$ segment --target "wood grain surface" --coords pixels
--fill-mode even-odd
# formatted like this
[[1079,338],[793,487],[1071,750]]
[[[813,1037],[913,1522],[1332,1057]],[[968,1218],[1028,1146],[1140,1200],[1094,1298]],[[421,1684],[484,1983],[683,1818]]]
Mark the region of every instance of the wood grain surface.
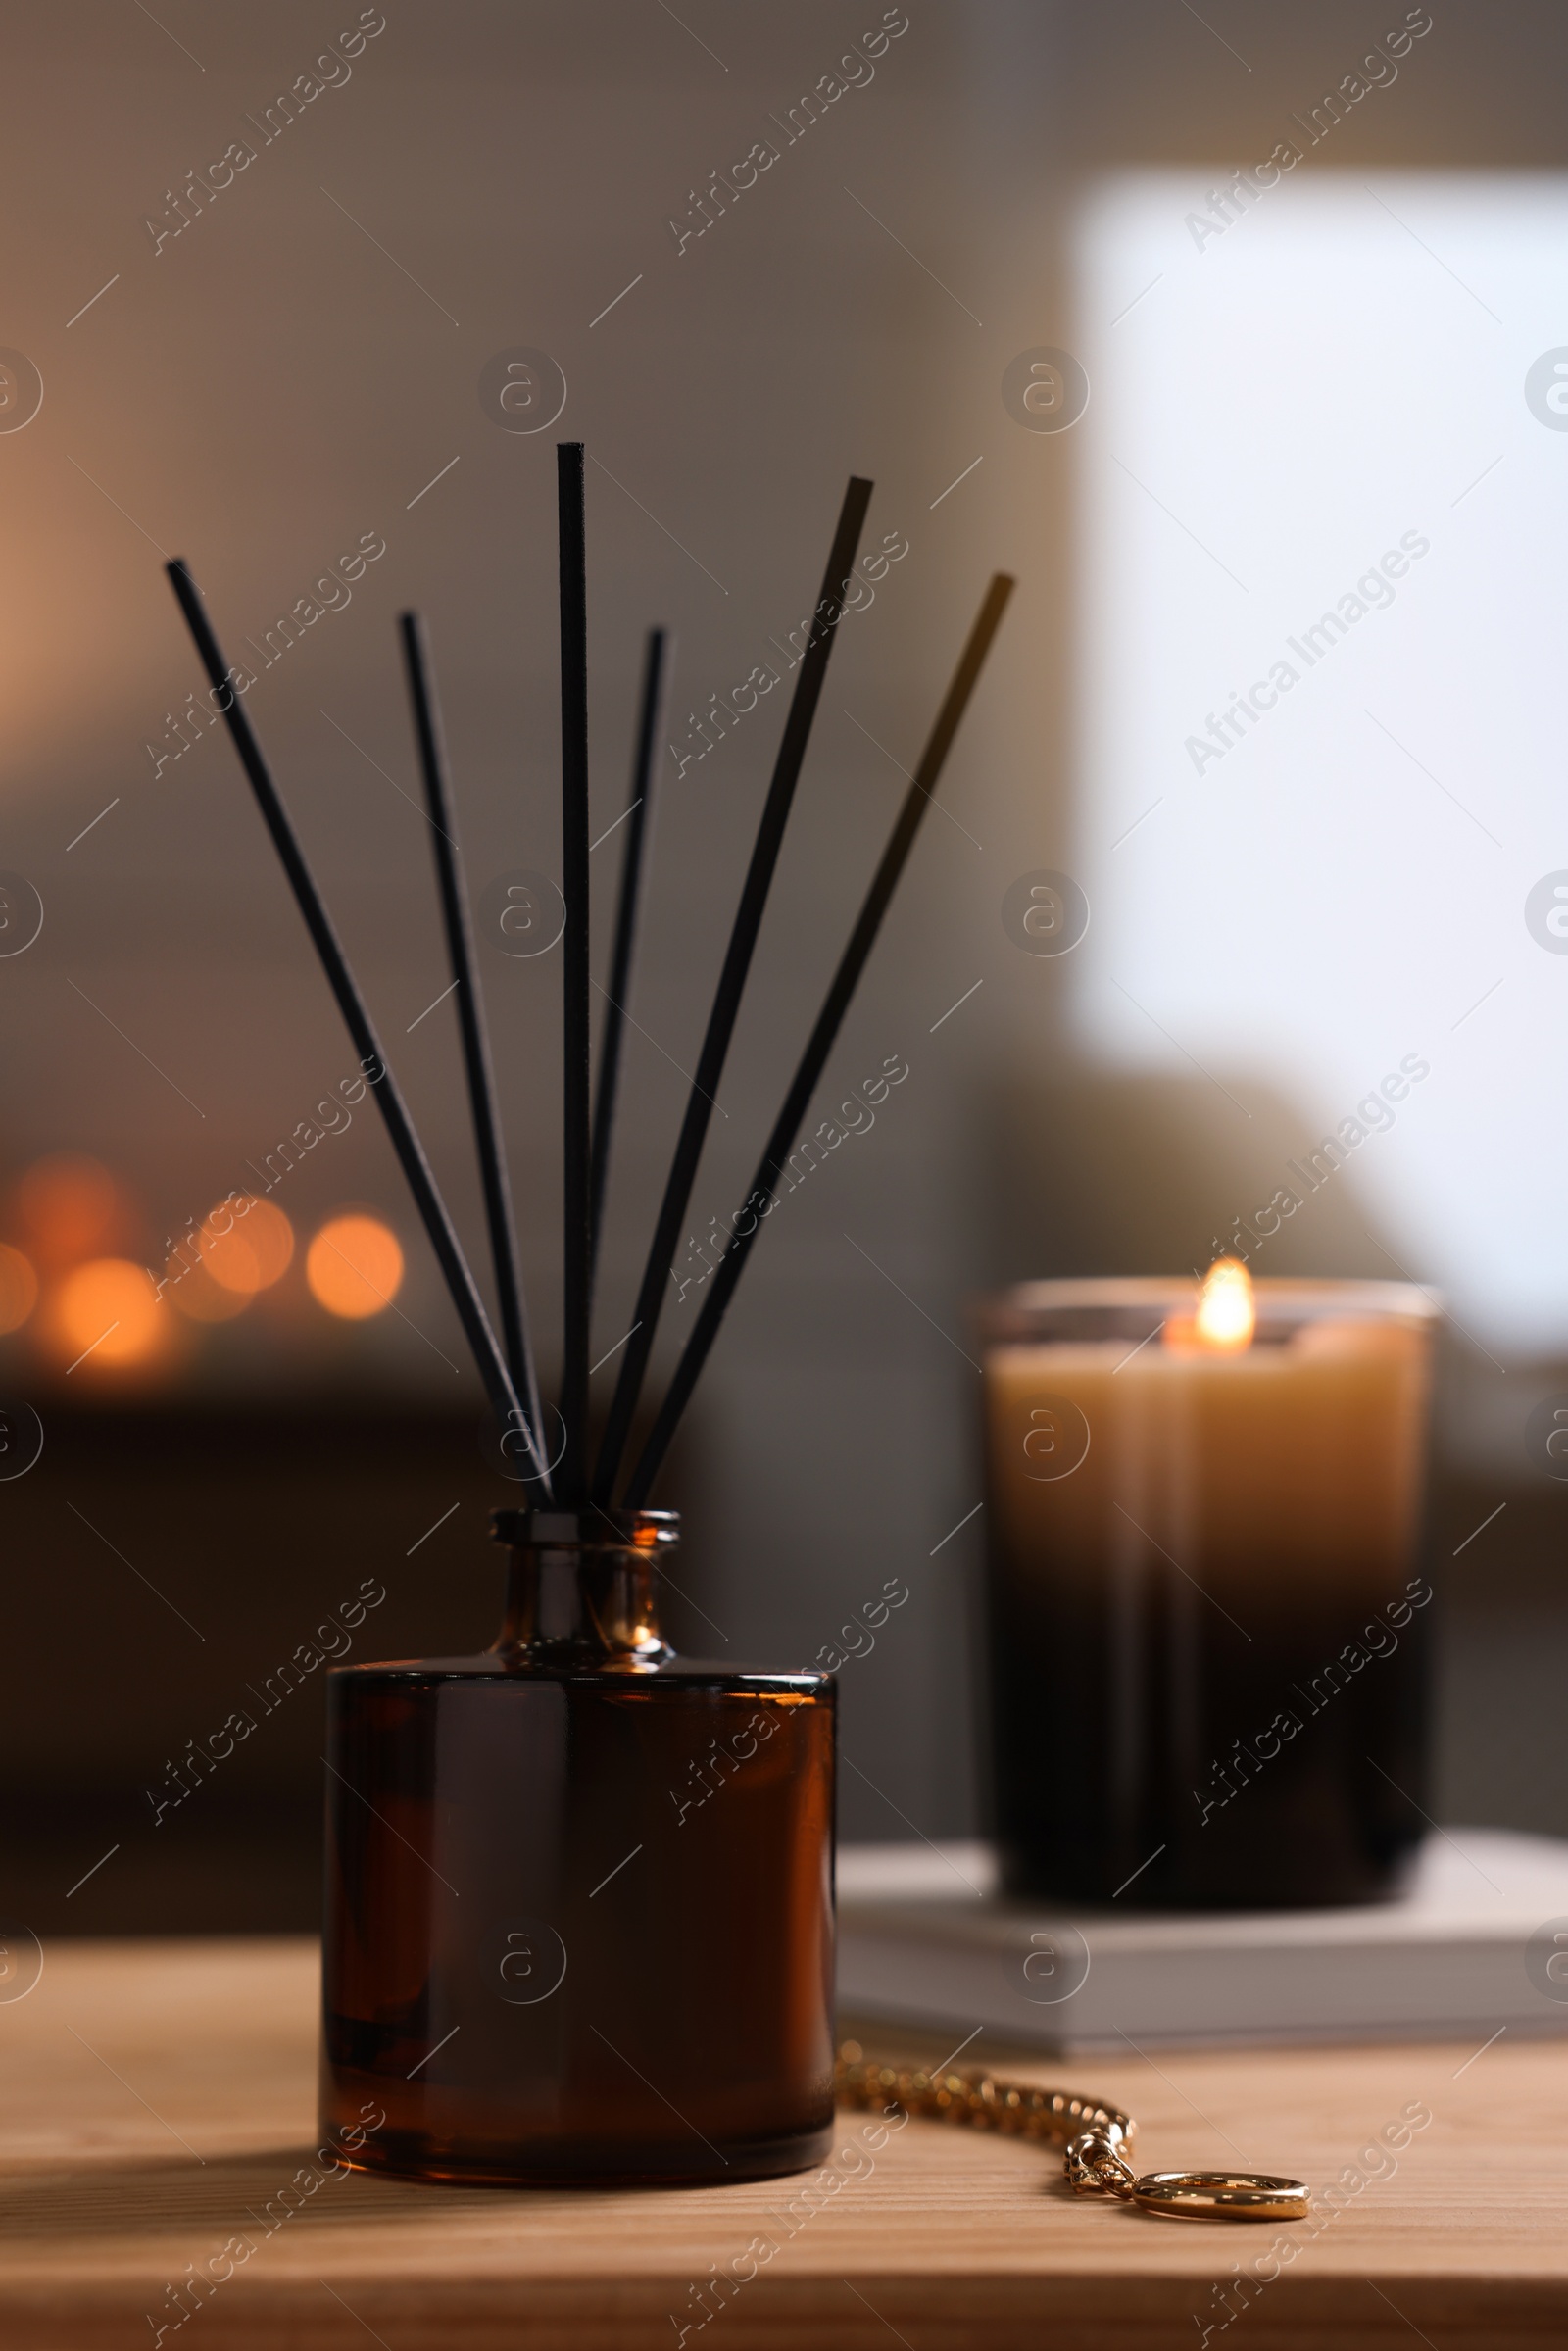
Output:
[[[1142,2057],[1133,2047],[1080,2083],[1134,2112],[1146,2168],[1238,2167],[1342,2183],[1343,2208],[1283,2229],[1176,2224],[1068,2197],[1042,2150],[916,2120],[876,2146],[872,2117],[845,2110],[830,2173],[755,2185],[648,2192],[437,2189],[322,2169],[314,2123],[317,1953],[308,1941],[51,1943],[37,1987],[0,2006],[0,2342],[7,2351],[140,2351],[159,2339],[183,2351],[454,2351],[454,2347],[667,2351],[681,2341],[712,2351],[806,2344],[944,2351],[972,2346],[1089,2351],[1212,2343],[1249,2351],[1481,2346],[1568,2342],[1568,2049],[1504,2034],[1491,2045]],[[176,2289],[227,2247],[231,2276],[181,2302]],[[1372,2145],[1411,2108],[1431,2115],[1397,2151]],[[318,2181],[292,2211],[279,2192],[299,2175]]]

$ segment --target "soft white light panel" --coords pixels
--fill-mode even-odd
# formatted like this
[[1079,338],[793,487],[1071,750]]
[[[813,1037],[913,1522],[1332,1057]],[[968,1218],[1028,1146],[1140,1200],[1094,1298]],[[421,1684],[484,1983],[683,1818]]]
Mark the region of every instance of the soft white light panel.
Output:
[[[1554,177],[1335,171],[1312,151],[1217,232],[1207,194],[1232,178],[1132,173],[1100,185],[1076,223],[1077,345],[1093,393],[1073,435],[1081,488],[1079,824],[1073,857],[1094,919],[1073,959],[1076,1031],[1087,1052],[1124,1066],[1212,1073],[1215,1121],[1241,1119],[1222,1088],[1240,1076],[1271,1083],[1298,1109],[1302,1139],[1332,1133],[1406,1055],[1431,1071],[1350,1156],[1384,1239],[1403,1264],[1447,1290],[1459,1318],[1492,1347],[1523,1353],[1568,1347],[1568,960],[1527,928],[1526,898],[1542,878],[1568,869],[1568,414],[1525,380],[1559,346],[1568,386],[1568,180]],[[1277,701],[1232,723],[1221,757],[1212,723],[1272,672]]]

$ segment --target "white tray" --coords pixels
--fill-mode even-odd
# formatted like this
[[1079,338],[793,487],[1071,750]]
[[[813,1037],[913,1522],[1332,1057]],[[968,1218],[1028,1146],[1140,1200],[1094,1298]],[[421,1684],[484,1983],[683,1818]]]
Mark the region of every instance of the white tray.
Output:
[[1152,1914],[1003,1902],[995,1893],[995,1857],[985,1844],[851,1845],[840,1848],[838,1998],[844,2012],[952,2032],[956,2043],[978,2027],[1062,2054],[1142,2047],[1460,2036],[1568,2032],[1568,1841],[1466,1828],[1428,1836],[1406,1895],[1394,1902],[1350,1909],[1235,1914]]

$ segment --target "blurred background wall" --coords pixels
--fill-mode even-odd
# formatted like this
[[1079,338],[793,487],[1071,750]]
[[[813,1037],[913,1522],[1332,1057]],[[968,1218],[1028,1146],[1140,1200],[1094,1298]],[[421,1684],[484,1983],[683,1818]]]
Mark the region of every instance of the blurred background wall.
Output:
[[[42,1456],[0,1486],[9,1636],[0,1668],[7,1906],[41,1930],[305,1925],[314,1920],[320,1677],[172,1810],[170,1770],[366,1583],[385,1592],[352,1633],[354,1656],[462,1650],[490,1638],[498,1592],[478,1391],[370,1102],[347,1100],[354,1059],[201,682],[159,566],[189,559],[300,825],[466,1235],[483,1241],[392,621],[411,603],[428,617],[472,886],[558,869],[554,440],[588,444],[595,835],[622,810],[642,629],[662,620],[679,645],[594,1353],[620,1338],[779,729],[781,694],[740,718],[714,712],[809,609],[847,473],[875,478],[868,541],[902,550],[840,641],[694,1209],[692,1252],[738,1198],[989,571],[1020,580],[996,655],[823,1090],[821,1115],[892,1055],[909,1075],[772,1219],[667,1482],[691,1528],[669,1611],[688,1649],[803,1663],[894,1573],[912,1597],[844,1679],[847,1835],[952,1837],[980,1819],[969,1650],[981,1534],[967,1295],[1018,1276],[1200,1266],[1402,1052],[1430,1053],[1441,1117],[1379,1140],[1270,1245],[1263,1272],[1404,1272],[1453,1293],[1431,1535],[1447,1583],[1437,1799],[1442,1816],[1568,1832],[1562,1494],[1527,1431],[1568,1379],[1568,1272],[1552,1203],[1563,1161],[1561,963],[1523,906],[1568,854],[1552,743],[1562,441],[1526,371],[1568,334],[1560,243],[1514,303],[1476,276],[1563,202],[1568,26],[1546,6],[1401,8],[1109,5],[596,0],[590,5],[108,9],[66,1],[8,21],[0,462],[11,559],[0,581],[5,941],[0,962],[0,1392],[38,1416]],[[559,956],[503,955],[484,960],[533,1311],[554,1353]],[[1386,641],[1357,638],[1314,722],[1231,744],[1209,720],[1403,529],[1432,514],[1447,531]],[[1365,298],[1368,226],[1424,340],[1407,374],[1283,324],[1246,277],[1333,316],[1336,250]],[[267,1185],[274,1251],[153,1287],[216,1200]],[[1073,955],[1029,953],[1005,907],[1015,883],[1070,872],[1093,912]],[[1090,395],[1071,430],[1041,430],[1019,388],[1040,352],[1071,354]],[[1435,220],[1467,237],[1479,188],[1515,206],[1455,265]],[[540,429],[513,430],[495,387],[520,351]],[[1338,719],[1399,689],[1396,752]],[[1285,141],[1300,156],[1255,208],[1233,189]],[[1349,482],[1333,537],[1306,533],[1326,479]],[[1473,395],[1463,433],[1425,414],[1448,381]],[[703,1293],[670,1291],[661,1361]],[[1390,801],[1405,749],[1435,789]],[[1412,441],[1407,500],[1375,488]],[[1243,428],[1290,408],[1294,446]],[[593,857],[607,908],[620,834]]]

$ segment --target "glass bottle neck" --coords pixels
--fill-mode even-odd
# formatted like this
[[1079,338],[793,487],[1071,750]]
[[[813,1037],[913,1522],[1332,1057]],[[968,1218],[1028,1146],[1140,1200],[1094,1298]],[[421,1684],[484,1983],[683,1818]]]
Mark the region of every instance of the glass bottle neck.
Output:
[[665,1511],[609,1512],[499,1510],[493,1515],[492,1536],[510,1548],[505,1623],[492,1650],[514,1662],[585,1670],[637,1671],[657,1667],[674,1653],[660,1634],[656,1583],[657,1566],[679,1541],[679,1514]]

